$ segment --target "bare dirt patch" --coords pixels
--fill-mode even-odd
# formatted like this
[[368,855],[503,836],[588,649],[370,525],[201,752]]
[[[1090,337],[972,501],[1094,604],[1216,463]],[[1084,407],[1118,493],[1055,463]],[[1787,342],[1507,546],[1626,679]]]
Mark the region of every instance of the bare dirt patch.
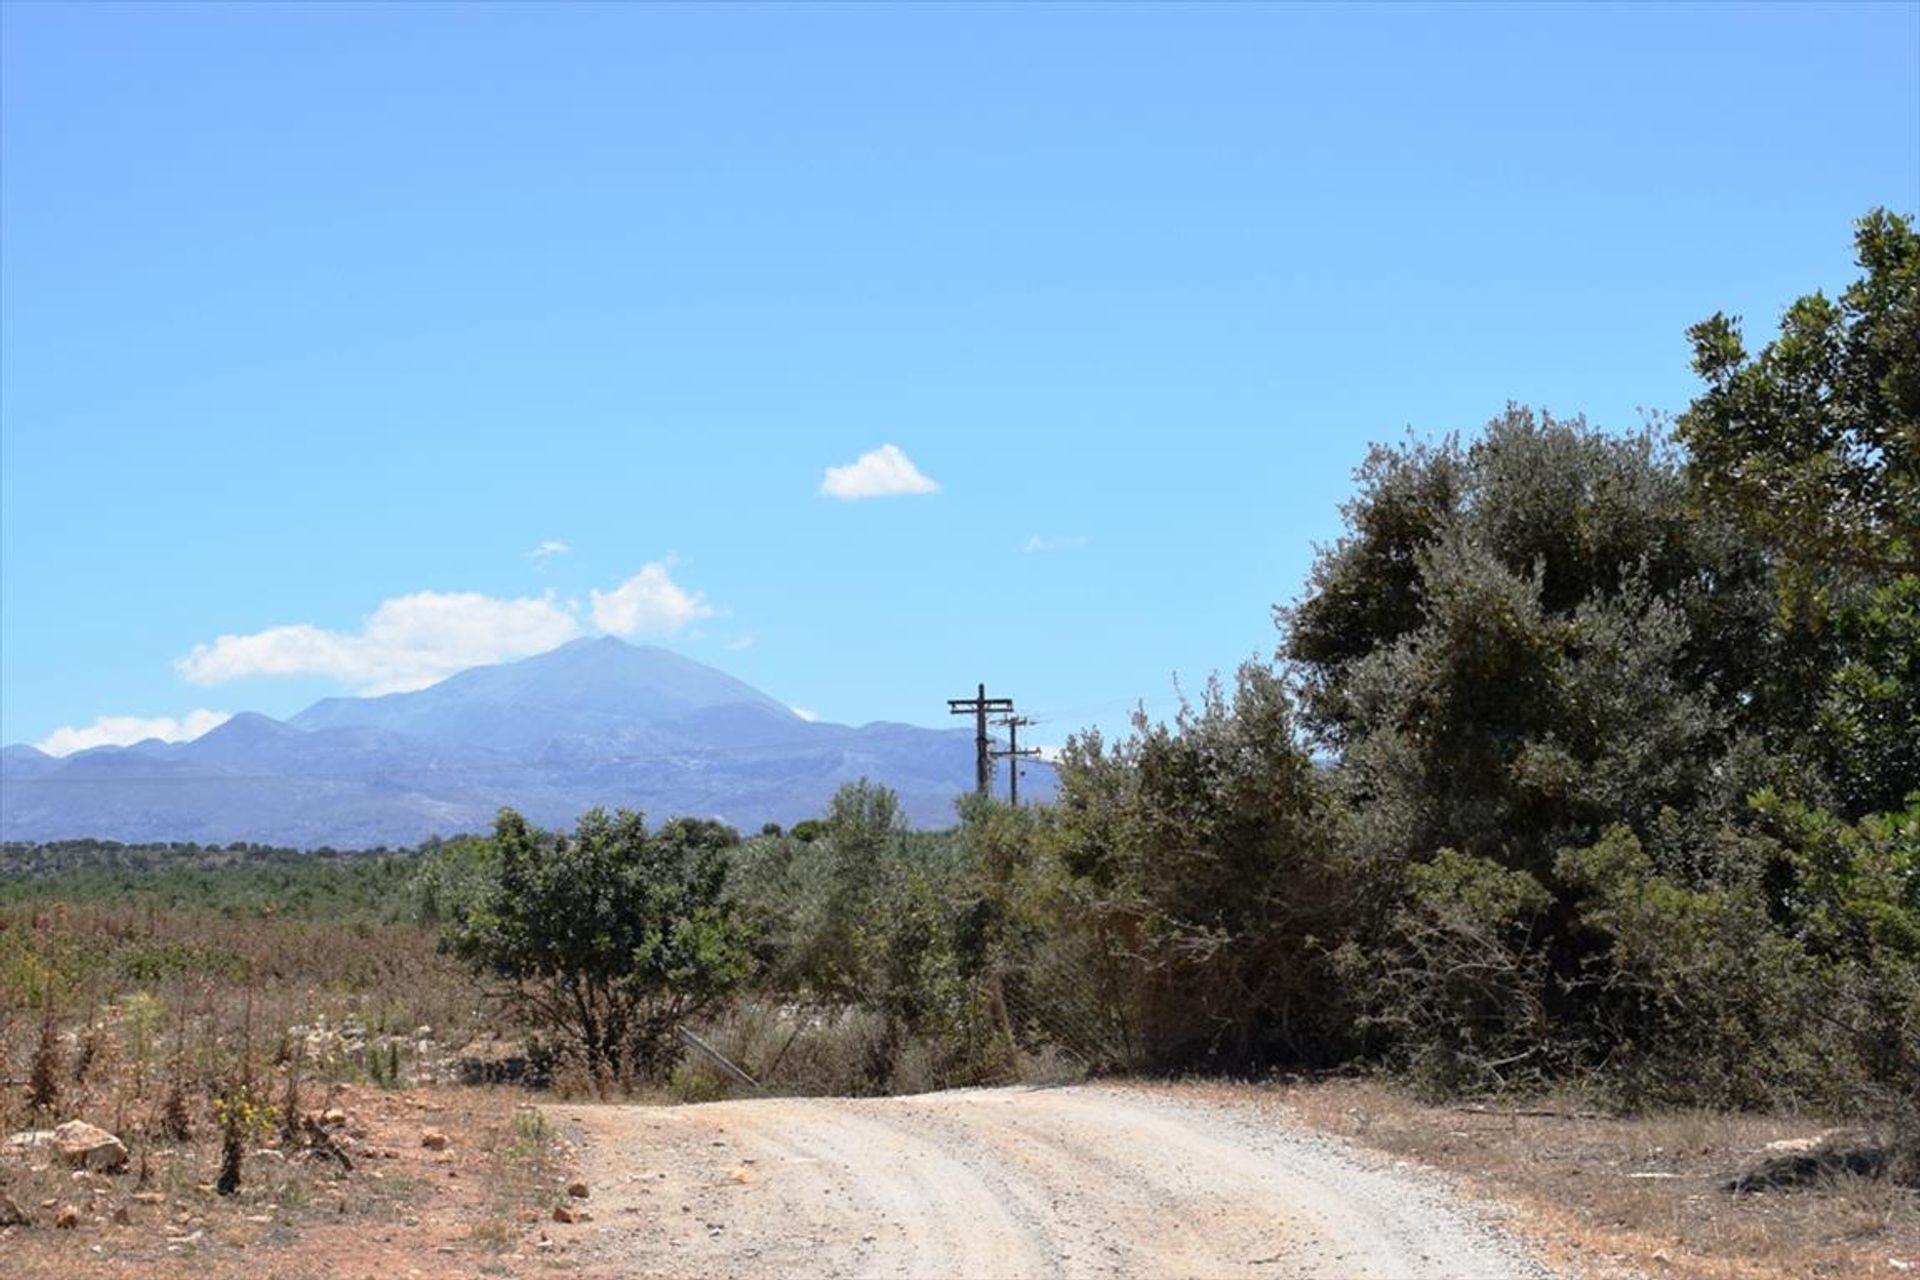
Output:
[[593,1186],[594,1222],[571,1228],[583,1270],[595,1276],[1143,1276],[1348,1277],[1538,1277],[1547,1272],[1493,1222],[1426,1178],[1245,1108],[1213,1105],[1120,1086],[973,1090],[885,1099],[771,1099],[680,1107],[557,1107],[549,1111],[578,1134],[581,1164]]
[[[229,1280],[265,1276],[295,1280],[439,1278],[545,1273],[563,1255],[560,1243],[543,1238],[553,1207],[567,1198],[569,1151],[521,1091],[449,1088],[391,1091],[342,1085],[329,1092],[325,1105],[345,1113],[338,1134],[354,1168],[274,1154],[249,1156],[240,1194],[229,1198],[213,1193],[219,1155],[211,1143],[148,1152],[145,1184],[134,1161],[124,1173],[75,1175],[56,1163],[21,1151],[0,1157],[0,1191],[24,1210],[29,1223],[0,1228],[0,1251],[9,1278],[112,1276]],[[60,1208],[70,1204],[79,1211],[71,1229],[55,1226]]]
[[1813,1187],[1736,1196],[1725,1193],[1722,1184],[1761,1159],[1769,1143],[1812,1138],[1826,1126],[1820,1119],[1687,1113],[1621,1119],[1582,1113],[1577,1105],[1532,1108],[1556,1114],[1515,1114],[1512,1108],[1425,1107],[1376,1084],[1355,1081],[1272,1086],[1185,1084],[1170,1087],[1182,1096],[1202,1096],[1272,1114],[1455,1175],[1470,1193],[1511,1204],[1512,1220],[1556,1267],[1573,1276],[1753,1280],[1780,1277],[1890,1277],[1920,1275],[1920,1195],[1879,1180],[1840,1177]]

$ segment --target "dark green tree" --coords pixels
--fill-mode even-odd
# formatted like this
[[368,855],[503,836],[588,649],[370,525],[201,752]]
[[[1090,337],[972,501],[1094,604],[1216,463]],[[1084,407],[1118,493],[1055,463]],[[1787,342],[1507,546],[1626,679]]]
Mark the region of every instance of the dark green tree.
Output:
[[733,829],[711,821],[677,819],[650,833],[641,814],[595,810],[582,816],[573,835],[540,832],[511,809],[500,812],[482,880],[443,930],[444,944],[478,970],[504,980],[508,997],[533,1022],[579,1053],[596,1079],[603,1082],[659,1073],[677,1058],[673,1027],[713,1005],[748,977],[750,962],[745,929],[725,899],[726,852],[739,842]]
[[1742,528],[1779,568],[1779,633],[1794,658],[1771,684],[1783,695],[1769,699],[1772,749],[1802,759],[1815,777],[1797,788],[1849,818],[1898,809],[1920,782],[1920,471],[1920,239],[1911,220],[1876,209],[1856,225],[1856,258],[1864,274],[1833,300],[1811,293],[1786,308],[1777,338],[1749,357],[1737,319],[1718,314],[1690,329],[1694,367],[1708,386],[1679,420],[1679,434],[1692,454],[1688,475],[1701,505]]
[[1349,534],[1321,555],[1304,599],[1279,613],[1285,656],[1300,680],[1307,722],[1342,765],[1341,783],[1358,810],[1356,830],[1380,856],[1422,861],[1447,848],[1547,879],[1559,847],[1590,842],[1615,821],[1649,833],[1664,809],[1686,814],[1737,807],[1752,784],[1724,764],[1773,662],[1773,600],[1764,562],[1689,507],[1681,462],[1650,432],[1618,436],[1516,407],[1491,423],[1479,440],[1376,450],[1360,474],[1362,493],[1347,509]]
[[1707,502],[1727,508],[1777,546],[1789,562],[1804,569],[1851,568],[1882,574],[1920,574],[1920,239],[1912,220],[1880,209],[1856,225],[1856,258],[1864,274],[1835,300],[1815,291],[1787,307],[1777,337],[1756,356],[1748,356],[1738,318],[1717,314],[1689,330],[1695,368],[1708,387],[1680,419],[1679,434],[1693,456],[1693,479]]

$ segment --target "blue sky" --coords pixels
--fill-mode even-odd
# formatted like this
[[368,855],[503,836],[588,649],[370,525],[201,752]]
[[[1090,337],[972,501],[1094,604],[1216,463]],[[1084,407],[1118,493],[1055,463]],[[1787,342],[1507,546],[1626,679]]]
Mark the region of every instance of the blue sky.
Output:
[[[1691,397],[1684,327],[1723,308],[1762,334],[1792,296],[1850,279],[1850,221],[1874,205],[1920,210],[1920,7],[678,7],[13,5],[0,9],[0,216],[0,741],[42,741],[105,716],[186,721],[195,710],[291,713],[322,694],[411,686],[456,666],[605,630],[672,646],[832,720],[945,722],[944,702],[982,680],[1047,720],[1039,741],[1102,724],[1274,645],[1270,606],[1295,596],[1369,440],[1476,427],[1514,399],[1623,428]],[[935,491],[854,500],[822,492],[825,475],[891,444]]]

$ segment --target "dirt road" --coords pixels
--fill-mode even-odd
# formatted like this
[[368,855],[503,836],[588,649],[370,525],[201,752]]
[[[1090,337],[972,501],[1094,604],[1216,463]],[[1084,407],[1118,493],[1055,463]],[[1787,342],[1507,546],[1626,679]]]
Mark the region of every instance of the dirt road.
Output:
[[552,1113],[575,1133],[593,1193],[593,1224],[578,1237],[576,1256],[589,1273],[610,1276],[1033,1277],[1446,1277],[1544,1277],[1525,1250],[1421,1171],[1391,1163],[1245,1108],[1127,1087],[1083,1087],[981,1090],[877,1100],[773,1099],[681,1107],[557,1107]]

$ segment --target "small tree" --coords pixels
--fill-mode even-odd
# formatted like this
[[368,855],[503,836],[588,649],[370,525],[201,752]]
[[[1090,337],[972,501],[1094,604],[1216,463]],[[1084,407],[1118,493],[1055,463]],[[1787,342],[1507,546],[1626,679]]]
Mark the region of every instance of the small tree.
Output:
[[659,1074],[677,1058],[672,1028],[722,999],[747,976],[750,966],[745,927],[724,899],[725,850],[739,842],[735,831],[717,822],[680,819],[650,834],[641,815],[624,810],[612,815],[596,808],[581,818],[573,835],[542,833],[509,808],[499,814],[480,886],[443,931],[443,944],[478,970],[506,980],[508,997],[532,1020],[581,1054],[597,1082]]

